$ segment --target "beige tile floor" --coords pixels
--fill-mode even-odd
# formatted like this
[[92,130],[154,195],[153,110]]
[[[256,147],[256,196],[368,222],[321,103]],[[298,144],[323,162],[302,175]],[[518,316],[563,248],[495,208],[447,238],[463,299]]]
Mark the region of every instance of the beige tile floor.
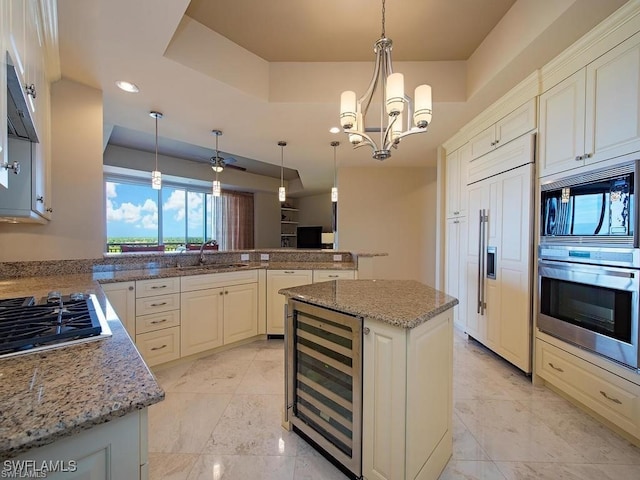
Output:
[[[150,408],[149,421],[150,479],[227,480],[341,480],[347,478],[298,436],[283,430],[280,424],[284,381],[283,343],[280,339],[256,342],[175,366],[153,369],[166,392],[166,400]],[[454,454],[440,479],[491,480],[539,479],[560,480],[640,480],[640,450],[547,389],[534,387],[520,372],[457,330],[454,337]]]

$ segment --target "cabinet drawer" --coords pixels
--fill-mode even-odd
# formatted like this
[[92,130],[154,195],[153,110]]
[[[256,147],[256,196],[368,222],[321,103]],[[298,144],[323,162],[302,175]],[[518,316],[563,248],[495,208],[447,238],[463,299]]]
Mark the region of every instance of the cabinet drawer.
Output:
[[640,436],[640,387],[584,360],[545,342],[540,340],[536,340],[536,353],[537,373],[547,381],[636,437]]
[[136,318],[136,332],[140,334],[171,327],[178,326],[180,325],[180,310],[173,310],[171,311],[148,315],[138,316]]
[[355,272],[352,270],[313,270],[313,283],[341,279],[355,279]]
[[167,278],[136,281],[136,298],[141,298],[166,294],[178,293],[180,290],[180,277],[170,277],[172,278]]
[[257,270],[243,270],[234,272],[216,273],[198,275],[186,276],[182,278],[181,287],[181,291],[183,292],[228,286],[247,283],[258,282],[258,274]]
[[180,328],[178,326],[136,335],[136,345],[148,366],[152,366],[180,358]]
[[174,294],[166,295],[160,295],[152,297],[140,298],[136,299],[136,316],[144,315],[180,309],[180,296],[179,292]]

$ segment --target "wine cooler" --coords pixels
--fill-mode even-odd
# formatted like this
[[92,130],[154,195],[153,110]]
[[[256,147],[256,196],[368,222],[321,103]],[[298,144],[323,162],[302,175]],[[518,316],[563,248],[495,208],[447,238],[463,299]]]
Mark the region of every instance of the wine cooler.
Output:
[[285,422],[306,436],[349,471],[357,478],[361,478],[362,431],[362,318],[317,307],[292,299],[287,306],[285,334],[286,346],[285,367],[287,376],[285,398]]

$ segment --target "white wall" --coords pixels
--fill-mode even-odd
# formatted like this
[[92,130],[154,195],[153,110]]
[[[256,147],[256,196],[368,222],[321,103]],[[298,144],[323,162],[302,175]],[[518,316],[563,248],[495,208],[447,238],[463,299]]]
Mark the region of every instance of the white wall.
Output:
[[297,205],[299,209],[298,218],[300,226],[309,226],[318,225],[322,226],[324,232],[332,232],[332,211],[333,209],[331,199],[330,192],[321,194],[302,197],[297,199]]
[[339,169],[338,236],[338,249],[359,252],[389,253],[387,257],[375,257],[374,274],[375,278],[400,279],[413,279],[433,286],[435,282],[436,206],[436,168],[371,167],[347,167]]
[[103,253],[104,225],[104,200],[102,178],[102,139],[103,107],[101,91],[62,78],[52,85],[51,97],[52,145],[52,163],[54,167],[51,172],[53,219],[46,225],[0,224],[0,261],[15,261],[101,258]]

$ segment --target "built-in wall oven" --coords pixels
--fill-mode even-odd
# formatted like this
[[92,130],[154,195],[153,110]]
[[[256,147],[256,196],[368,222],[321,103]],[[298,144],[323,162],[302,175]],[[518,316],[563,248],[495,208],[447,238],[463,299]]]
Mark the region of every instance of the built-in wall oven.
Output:
[[538,307],[537,327],[544,332],[637,370],[640,366],[638,317],[640,305],[640,253],[637,234],[638,196],[635,180],[638,161],[618,166],[541,184],[541,224],[538,267]]

